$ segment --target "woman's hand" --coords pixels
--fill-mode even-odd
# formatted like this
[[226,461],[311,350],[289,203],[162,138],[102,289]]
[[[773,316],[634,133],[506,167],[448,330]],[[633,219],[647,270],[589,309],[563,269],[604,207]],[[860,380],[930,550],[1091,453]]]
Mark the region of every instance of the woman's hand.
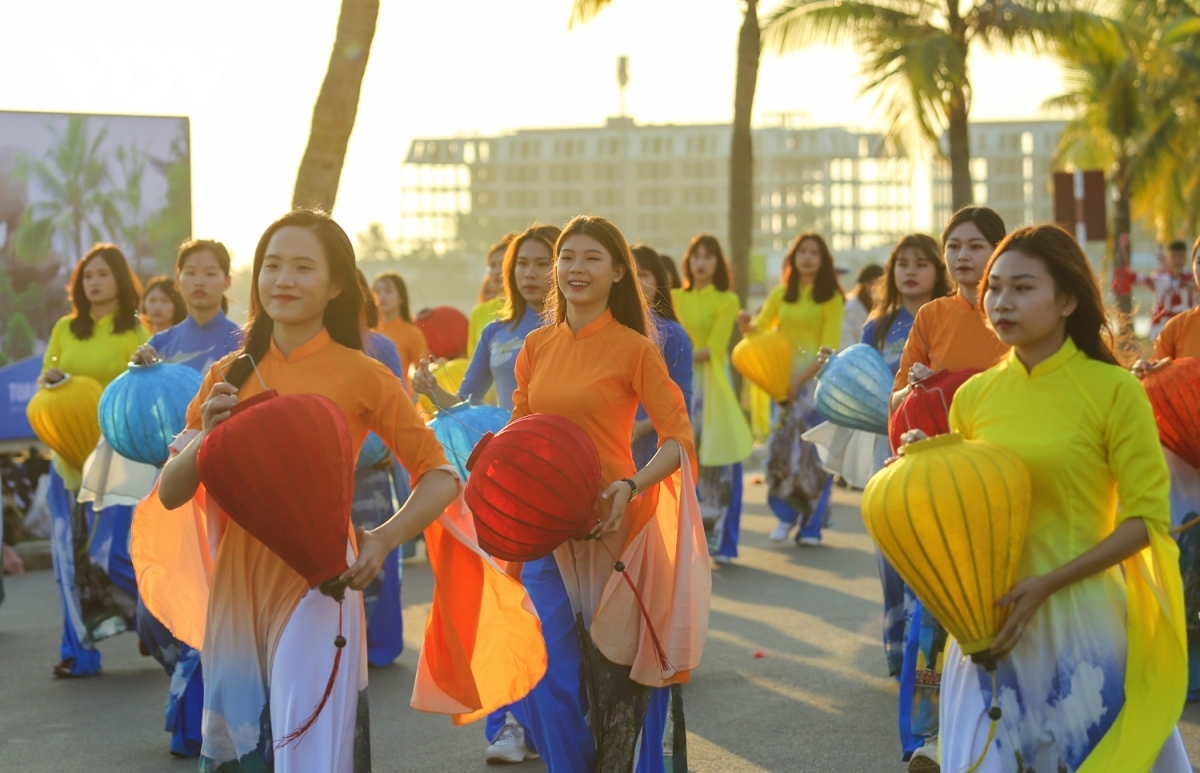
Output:
[[622,480],[612,483],[601,495],[601,499],[606,501],[611,500],[612,504],[610,517],[592,532],[592,536],[599,536],[617,531],[620,526],[626,507],[632,498],[632,489],[626,481]]
[[57,383],[65,378],[65,374],[57,368],[51,367],[44,371],[38,380],[40,386],[49,386]]
[[359,527],[355,530],[358,549],[358,557],[352,566],[340,576],[341,580],[345,581],[351,589],[360,591],[365,589],[374,579],[382,568],[386,558],[393,548],[386,541],[383,537]]
[[755,332],[752,316],[745,310],[740,310],[737,317],[737,323],[743,336],[745,336]]
[[908,374],[908,382],[910,385],[923,380],[934,374],[935,371],[922,363],[914,363],[911,367]]
[[214,385],[207,398],[201,407],[201,414],[203,425],[203,433],[206,434],[221,423],[230,418],[232,408],[237,405],[237,388],[228,382],[219,382]]
[[1170,358],[1165,358],[1161,360],[1152,359],[1146,360],[1138,359],[1131,368],[1131,372],[1140,380],[1164,367],[1170,362]]
[[818,351],[815,360],[815,362],[818,368],[822,367],[832,358],[835,353],[835,351],[829,347],[823,345]]
[[702,349],[693,350],[693,362],[709,362],[711,359],[709,348],[704,348]]
[[914,429],[901,434],[901,444],[894,455],[885,461],[884,468],[896,462],[905,455],[905,449],[906,445],[924,440],[928,438],[927,434],[923,431],[919,429]]
[[1000,606],[1009,608],[1009,617],[996,638],[990,652],[998,658],[1008,654],[1017,644],[1036,611],[1055,590],[1045,575],[1028,578],[1019,582],[1004,596],[996,603]]
[[149,365],[158,362],[160,358],[155,348],[147,344],[141,344],[135,351],[131,357],[131,363],[138,365]]
[[414,392],[428,396],[431,396],[434,388],[437,384],[435,378],[429,369],[431,360],[427,359],[422,359],[412,374],[412,387]]

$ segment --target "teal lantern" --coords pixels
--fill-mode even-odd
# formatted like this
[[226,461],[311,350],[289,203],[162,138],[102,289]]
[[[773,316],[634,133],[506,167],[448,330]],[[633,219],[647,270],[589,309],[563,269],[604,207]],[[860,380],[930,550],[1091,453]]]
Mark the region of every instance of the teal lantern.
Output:
[[360,471],[377,465],[387,459],[390,450],[376,433],[369,432],[360,450],[356,464],[356,470]]
[[201,376],[193,368],[178,364],[159,362],[147,365],[131,364],[127,371],[112,381],[101,395],[98,410],[101,433],[117,454],[137,462],[161,467],[170,457],[170,444],[185,427],[187,407],[201,387]]
[[835,355],[826,363],[819,374],[815,397],[816,408],[827,421],[839,426],[881,434],[888,433],[889,404],[894,378],[886,363],[878,351],[866,344],[856,344]]
[[442,446],[448,459],[458,472],[464,483],[468,478],[467,461],[476,445],[484,434],[497,432],[506,426],[510,418],[510,412],[491,406],[463,402],[440,412],[428,424]]

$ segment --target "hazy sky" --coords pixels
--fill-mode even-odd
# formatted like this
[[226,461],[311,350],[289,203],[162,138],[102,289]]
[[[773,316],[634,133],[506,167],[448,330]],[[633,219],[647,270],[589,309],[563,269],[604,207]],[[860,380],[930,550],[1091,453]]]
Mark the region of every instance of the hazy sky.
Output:
[[[632,58],[626,108],[641,123],[730,121],[739,15],[737,0],[618,0],[592,23],[567,30],[570,0],[441,0],[435,3],[383,0],[334,215],[351,234],[378,220],[394,235],[399,223],[399,167],[411,137],[493,132],[530,126],[597,125],[618,109],[614,59],[622,53]],[[185,115],[191,118],[195,235],[224,240],[241,260],[248,259],[263,228],[289,207],[295,172],[306,143],[312,107],[322,81],[336,28],[339,0],[37,0],[0,0],[0,29],[7,31],[0,55],[0,109]],[[873,125],[873,99],[858,97],[857,59],[850,49],[816,48],[781,58],[764,54],[754,114],[803,110],[815,124]],[[1049,59],[975,54],[971,61],[975,119],[1034,116],[1042,100],[1062,90],[1060,69]]]

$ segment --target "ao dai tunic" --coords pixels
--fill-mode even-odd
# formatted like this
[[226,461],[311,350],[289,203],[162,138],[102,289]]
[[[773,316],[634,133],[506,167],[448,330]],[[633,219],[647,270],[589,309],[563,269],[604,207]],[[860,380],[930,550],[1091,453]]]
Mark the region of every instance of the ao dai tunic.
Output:
[[120,333],[114,332],[114,313],[109,313],[94,321],[93,334],[90,338],[80,340],[69,328],[73,317],[69,315],[59,319],[53,327],[43,359],[43,369],[55,368],[67,374],[93,378],[105,386],[124,372],[134,351],[149,339],[149,332],[140,322],[131,329]]
[[477,343],[469,366],[458,391],[459,398],[481,403],[491,387],[495,385],[498,408],[511,412],[513,406],[512,395],[516,388],[515,368],[518,355],[528,334],[543,324],[541,316],[531,307],[527,306],[523,316],[514,330],[509,321],[495,320],[485,326]]
[[423,333],[416,325],[401,318],[398,318],[380,326],[379,331],[388,337],[395,345],[400,356],[403,373],[408,374],[410,370],[418,365],[421,360],[429,356],[428,344]]
[[[698,661],[707,624],[708,559],[699,543],[704,540],[698,514],[666,506],[669,500],[695,499],[687,484],[695,455],[691,427],[681,392],[671,380],[662,357],[649,339],[620,323],[608,311],[575,334],[565,322],[530,332],[517,360],[513,419],[539,412],[560,415],[577,424],[595,443],[601,465],[601,490],[636,473],[629,441],[639,401],[645,408],[662,442],[672,438],[679,443],[687,475],[668,479],[630,501],[618,531],[602,540],[626,565],[631,578],[643,589],[644,600],[677,673],[665,677],[658,668],[638,608],[613,570],[613,560],[597,540],[569,541],[554,551],[576,614],[581,613],[599,650],[613,662],[633,666],[632,680],[655,686],[683,680]],[[598,499],[597,516],[607,518],[611,505]],[[679,542],[676,532],[682,532],[691,542]]]
[[[1169,536],[1168,477],[1149,401],[1136,378],[1121,368],[1090,359],[1068,338],[1060,350],[1029,373],[1015,355],[967,382],[956,394],[951,411],[951,425],[968,439],[997,443],[1019,454],[1032,479],[1032,506],[1018,580],[1048,573],[1093,548],[1128,518],[1143,518],[1152,544],[1124,563],[1059,590],[1038,609],[1012,653],[998,665],[999,701],[1003,714],[987,770],[1008,773],[1065,773],[1103,771],[1148,772],[1181,714],[1187,680],[1182,597],[1176,546]],[[953,647],[948,654],[941,688],[942,769],[958,771],[970,765],[981,749],[988,722],[979,718],[991,699],[991,677]]]
[[[755,319],[755,327],[762,331],[777,329],[787,335],[796,350],[807,355],[804,361],[806,365],[823,345],[837,351],[841,342],[841,330],[846,300],[837,292],[828,300],[818,303],[813,300],[812,285],[802,286],[797,301],[788,303],[785,299],[787,288],[780,284],[769,293],[764,306]],[[794,364],[802,359],[794,356]]]
[[893,391],[898,391],[907,385],[909,372],[913,364],[921,363],[935,370],[987,369],[996,364],[1009,352],[1009,347],[1001,342],[986,324],[981,311],[957,295],[936,299],[922,306],[916,316],[897,372]]

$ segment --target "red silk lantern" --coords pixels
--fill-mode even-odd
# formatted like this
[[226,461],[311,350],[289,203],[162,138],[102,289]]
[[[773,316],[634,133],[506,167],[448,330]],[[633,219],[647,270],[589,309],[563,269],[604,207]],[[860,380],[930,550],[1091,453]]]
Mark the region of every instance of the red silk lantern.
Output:
[[912,385],[908,395],[901,402],[889,420],[889,437],[892,450],[896,451],[900,448],[902,435],[911,430],[922,430],[929,438],[949,432],[949,411],[954,395],[964,382],[982,370],[976,369],[956,370],[940,370]]
[[464,357],[466,353],[469,319],[458,309],[446,305],[420,311],[414,323],[425,336],[430,353],[436,358],[449,360]]
[[[230,418],[210,431],[196,456],[199,475],[209,495],[246,531],[263,543],[305,579],[310,588],[319,587],[322,593],[342,602],[346,585],[337,578],[349,568],[346,559],[357,450],[352,444],[347,421],[335,402],[316,394],[279,395],[269,390],[236,405]],[[341,631],[341,614],[334,643],[337,650],[324,696],[307,720],[275,742],[278,748],[298,740],[315,722],[331,695],[346,641]]]
[[1200,360],[1193,358],[1179,358],[1164,362],[1152,368],[1142,381],[1152,406],[1162,444],[1194,468],[1200,469]]
[[544,557],[568,539],[586,537],[598,522],[596,508],[601,482],[599,457],[592,439],[569,419],[553,414],[532,414],[511,422],[497,434],[485,433],[466,463],[471,473],[463,496],[473,514],[479,545],[489,554],[508,561],[530,561]]

